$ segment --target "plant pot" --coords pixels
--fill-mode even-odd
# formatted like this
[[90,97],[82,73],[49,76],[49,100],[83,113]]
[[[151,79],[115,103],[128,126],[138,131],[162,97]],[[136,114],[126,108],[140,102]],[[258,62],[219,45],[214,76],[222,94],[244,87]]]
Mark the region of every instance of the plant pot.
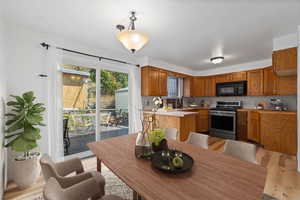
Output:
[[156,144],[152,143],[152,149],[155,153],[156,152],[164,150],[168,150],[167,140],[165,139],[164,139],[158,144],[160,145],[154,145]]
[[21,159],[19,158],[14,160],[14,169],[13,174],[14,172],[13,178],[14,182],[22,189],[28,188],[29,187],[36,182],[37,178],[41,175],[40,174],[41,169],[39,163],[40,153],[32,153],[29,155],[31,156],[26,159]]

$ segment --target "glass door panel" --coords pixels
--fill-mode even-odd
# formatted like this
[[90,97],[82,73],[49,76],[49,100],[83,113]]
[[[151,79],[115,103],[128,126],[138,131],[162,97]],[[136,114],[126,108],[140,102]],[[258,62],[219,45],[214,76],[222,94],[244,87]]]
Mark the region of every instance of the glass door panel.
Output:
[[128,110],[128,74],[126,73],[114,71],[103,69],[101,69],[100,74],[100,102],[99,117],[100,129],[98,138],[101,140],[124,135],[128,134],[129,127]]
[[89,150],[86,144],[95,141],[96,125],[96,86],[95,69],[85,67],[69,65],[64,65],[63,68],[63,132],[64,156],[71,155],[81,153]]

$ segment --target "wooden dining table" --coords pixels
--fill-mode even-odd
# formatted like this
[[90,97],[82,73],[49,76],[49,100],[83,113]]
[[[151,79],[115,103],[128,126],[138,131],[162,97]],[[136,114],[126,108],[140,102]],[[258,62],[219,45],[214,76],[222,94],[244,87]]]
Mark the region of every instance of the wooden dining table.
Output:
[[259,165],[240,160],[220,152],[204,149],[195,145],[185,143],[173,140],[168,140],[169,148],[175,148],[191,156],[194,160],[193,168],[189,171],[181,174],[167,174],[152,167],[151,161],[147,160],[139,159],[135,157],[135,147],[136,134],[127,135],[90,143],[88,145],[91,151],[96,155],[97,159],[98,170],[101,170],[101,161],[117,176],[126,184],[140,195],[147,200],[256,200],[261,199],[264,188],[266,177],[266,169]]

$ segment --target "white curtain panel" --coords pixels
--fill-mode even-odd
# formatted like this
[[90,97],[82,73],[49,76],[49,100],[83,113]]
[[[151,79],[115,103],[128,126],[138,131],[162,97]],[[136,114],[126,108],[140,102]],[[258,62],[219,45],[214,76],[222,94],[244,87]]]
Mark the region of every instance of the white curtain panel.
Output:
[[63,120],[62,111],[63,111],[61,99],[62,99],[62,76],[61,72],[62,56],[62,51],[57,49],[51,46],[46,53],[45,66],[45,74],[47,74],[47,80],[46,84],[45,89],[47,88],[47,93],[46,114],[47,133],[49,134],[43,136],[44,138],[44,145],[48,146],[48,152],[55,161],[59,161],[63,159],[64,154],[63,145],[63,126],[62,124]]
[[141,72],[140,68],[133,66],[128,66],[129,70],[129,133],[136,133],[142,130],[141,118],[142,116],[142,107],[141,86]]

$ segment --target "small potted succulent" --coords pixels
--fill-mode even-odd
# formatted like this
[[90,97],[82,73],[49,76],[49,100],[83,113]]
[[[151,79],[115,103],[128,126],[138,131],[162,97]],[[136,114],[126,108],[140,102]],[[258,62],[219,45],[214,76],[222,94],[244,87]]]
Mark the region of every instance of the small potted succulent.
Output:
[[163,150],[167,150],[168,149],[166,137],[165,131],[162,129],[155,129],[151,131],[150,130],[149,139],[152,144],[152,149],[155,153],[156,152]]
[[11,95],[15,100],[7,102],[7,106],[11,107],[10,112],[6,114],[8,119],[6,122],[7,129],[5,138],[6,138],[8,142],[4,147],[10,147],[13,151],[18,152],[22,152],[24,155],[19,156],[14,159],[14,175],[13,179],[16,184],[21,188],[26,188],[33,184],[36,180],[40,173],[40,167],[38,163],[38,159],[40,154],[39,152],[29,152],[38,146],[37,141],[41,138],[39,126],[44,126],[43,121],[43,117],[42,115],[45,110],[44,104],[38,103],[34,103],[35,98],[34,93],[32,91],[24,93],[22,96],[15,96]]

